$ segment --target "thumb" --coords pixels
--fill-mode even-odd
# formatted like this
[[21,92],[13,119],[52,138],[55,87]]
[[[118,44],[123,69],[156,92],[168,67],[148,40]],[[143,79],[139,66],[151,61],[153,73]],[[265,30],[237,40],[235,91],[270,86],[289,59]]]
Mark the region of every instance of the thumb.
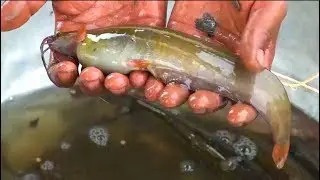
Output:
[[252,8],[250,13],[248,22],[243,32],[240,43],[239,50],[239,54],[243,62],[247,69],[253,72],[259,72],[264,70],[265,68],[270,69],[275,53],[276,42],[281,24],[286,14],[286,5],[284,2],[268,3],[263,3],[255,2]]
[[46,2],[45,0],[31,1],[11,1],[9,0],[4,2],[1,6],[1,31],[9,31],[18,28],[27,22],[31,16],[37,12],[45,3]]
[[255,72],[259,72],[266,68],[269,69],[271,65],[274,56],[275,48],[275,43],[273,42],[273,38],[269,32],[264,29],[259,28],[255,28],[255,29],[244,31],[240,44],[240,53],[239,51],[240,56],[243,61],[243,63],[249,71]]

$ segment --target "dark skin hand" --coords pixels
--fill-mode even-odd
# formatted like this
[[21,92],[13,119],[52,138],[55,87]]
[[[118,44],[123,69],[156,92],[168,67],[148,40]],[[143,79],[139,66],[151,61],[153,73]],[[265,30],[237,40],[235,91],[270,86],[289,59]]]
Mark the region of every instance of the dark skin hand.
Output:
[[[243,63],[250,71],[257,72],[261,71],[265,68],[270,68],[274,57],[276,42],[281,23],[286,14],[287,5],[285,1],[240,1],[241,10],[237,11],[231,1],[177,1],[172,12],[168,25],[169,28],[199,37],[226,47],[240,56]],[[190,107],[194,113],[205,113],[212,112],[222,104],[222,99],[217,93],[201,90],[192,93],[181,84],[171,84],[165,85],[152,77],[146,72],[139,71],[133,72],[128,76],[117,73],[110,74],[105,77],[99,69],[92,67],[85,68],[78,74],[78,63],[58,54],[53,54],[49,69],[50,75],[57,87],[71,87],[77,84],[84,93],[90,95],[98,95],[106,89],[115,94],[125,94],[129,88],[145,88],[145,98],[151,101],[158,101],[165,107],[170,108],[178,106],[187,101]],[[89,29],[120,25],[145,25],[161,27],[165,27],[166,11],[167,2],[162,1],[53,1],[53,5],[56,23],[56,31],[64,32],[77,30],[84,25]],[[1,8],[1,31],[9,31],[18,28],[28,21],[28,19],[42,7],[45,1],[6,1]],[[208,38],[207,34],[196,29],[194,23],[197,18],[201,17],[203,13],[211,13],[220,26],[239,37],[239,41],[225,41],[217,36],[216,38]],[[255,119],[256,115],[254,108],[248,105],[238,103],[232,106],[227,117],[229,123],[238,127],[249,123]],[[226,37],[229,35],[222,32],[220,37]]]

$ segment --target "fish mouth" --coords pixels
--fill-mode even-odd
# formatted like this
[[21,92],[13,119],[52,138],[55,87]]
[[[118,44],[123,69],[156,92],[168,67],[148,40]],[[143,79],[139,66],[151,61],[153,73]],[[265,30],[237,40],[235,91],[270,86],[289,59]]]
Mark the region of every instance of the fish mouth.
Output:
[[[46,62],[44,55],[48,50],[51,50],[51,44],[57,39],[57,35],[53,35],[49,36],[43,39],[43,41],[41,43],[40,47],[41,59],[44,67],[49,78],[52,82],[54,82],[52,78],[50,76],[48,69],[49,68]],[[47,45],[49,46],[46,48],[44,48],[46,44]]]
[[[50,46],[57,38],[57,37],[56,35],[53,35],[49,36],[43,39],[43,40],[40,46],[40,50],[42,57],[46,51],[50,49]],[[49,47],[48,46],[45,50],[44,47],[45,45],[48,45]]]

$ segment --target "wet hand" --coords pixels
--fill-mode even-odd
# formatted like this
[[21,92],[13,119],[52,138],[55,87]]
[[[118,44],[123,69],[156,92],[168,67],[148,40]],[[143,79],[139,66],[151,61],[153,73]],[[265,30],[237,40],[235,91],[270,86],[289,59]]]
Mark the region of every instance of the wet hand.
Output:
[[[169,22],[168,27],[175,30],[184,32],[207,40],[213,43],[217,43],[231,50],[240,56],[243,64],[247,67],[249,71],[255,72],[259,72],[266,68],[270,70],[275,53],[276,43],[280,26],[287,12],[287,5],[285,1],[241,1],[239,12],[234,6],[232,1],[215,1],[211,2],[205,1],[195,1],[191,2],[185,1],[180,1],[176,3]],[[196,29],[195,24],[196,19],[200,18],[206,13],[207,13],[214,17],[219,27],[225,29],[215,34],[213,38],[209,38],[207,34]]]
[[[76,31],[84,26],[89,30],[103,27],[129,24],[134,25],[145,25],[163,27],[165,26],[165,19],[166,3],[163,1],[156,2],[148,1],[92,1],[53,1],[52,3],[55,17],[55,32],[61,32]],[[81,72],[79,77],[78,68],[78,61],[64,56],[58,53],[53,53],[51,56],[48,69],[51,79],[56,86],[61,87],[72,87],[75,83],[80,85],[81,89],[88,94],[97,94],[103,90],[103,86],[104,76],[100,70],[94,70],[93,72],[91,67]],[[32,15],[36,13],[44,4],[47,1],[6,1],[1,7],[1,31],[8,31],[18,28],[28,21]],[[121,86],[123,81],[119,81],[119,86]]]
[[[204,91],[197,91],[192,94],[182,85],[174,84],[165,85],[148,75],[148,73],[136,71],[127,76],[117,73],[113,73],[106,76],[99,70],[93,67],[84,68],[78,76],[78,62],[66,58],[58,54],[53,54],[49,70],[52,78],[57,86],[62,87],[70,87],[77,83],[83,92],[90,95],[95,95],[101,93],[105,88],[115,94],[124,94],[130,88],[145,88],[145,95],[148,100],[153,101],[159,100],[162,105],[166,107],[176,107],[187,101],[188,101],[191,108],[195,113],[201,113],[212,112],[221,105],[222,101],[220,96],[212,92]],[[55,1],[53,5],[56,18],[56,31],[69,31],[76,30],[85,25],[87,29],[92,29],[123,24],[142,25],[148,25],[162,27],[165,25],[165,19],[166,5],[164,1],[154,2],[149,1],[135,2],[125,2],[119,1],[115,2],[97,1],[98,2],[91,1],[71,2]],[[23,24],[43,5],[44,1],[20,1],[15,3],[6,2],[3,6],[1,13],[1,31],[11,30],[19,27]],[[198,8],[203,6],[202,2],[181,2],[177,2],[173,12],[169,23],[169,27],[186,33],[204,37],[205,36],[196,30],[193,23],[195,18],[202,12]],[[248,123],[254,119],[256,114],[253,108],[247,105],[237,104],[231,108],[228,119],[231,124],[238,126]],[[210,6],[209,11],[215,11],[219,6]],[[243,12],[241,18],[245,20],[244,15],[248,16],[249,12]],[[222,4],[228,4],[225,2],[219,2]],[[243,42],[247,43],[245,37]],[[223,22],[228,21],[222,18]],[[189,14],[187,9],[190,10]],[[191,4],[196,3],[196,5]]]
[[[183,32],[206,40],[210,42],[218,44],[227,48],[240,56],[242,62],[250,72],[260,72],[266,68],[270,69],[275,53],[276,42],[281,23],[286,14],[287,6],[286,1],[240,1],[240,11],[234,6],[233,2],[229,1],[177,1],[175,5],[168,24],[168,28]],[[214,110],[221,105],[221,98],[215,93],[208,91],[197,91],[188,97],[189,104],[195,113],[203,113]],[[241,126],[249,123],[255,119],[257,113],[253,107],[239,103],[232,106],[227,117],[229,123],[235,126]],[[195,24],[196,19],[202,18],[204,13],[209,13],[216,20],[218,24],[223,30],[218,32],[213,38],[207,34],[196,29]],[[180,96],[185,100],[184,94]]]

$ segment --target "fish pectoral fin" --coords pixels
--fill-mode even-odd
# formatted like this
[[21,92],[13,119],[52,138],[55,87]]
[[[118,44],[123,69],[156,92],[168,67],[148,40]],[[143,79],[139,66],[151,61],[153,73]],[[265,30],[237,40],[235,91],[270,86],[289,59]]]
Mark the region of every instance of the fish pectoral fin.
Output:
[[86,27],[85,25],[81,25],[81,26],[77,32],[76,41],[79,42],[83,41],[86,37],[87,34]]
[[150,64],[151,66],[151,62],[150,60],[138,59],[133,59],[131,60],[130,60],[127,62],[129,66],[137,69],[138,70],[143,70],[147,69]]

